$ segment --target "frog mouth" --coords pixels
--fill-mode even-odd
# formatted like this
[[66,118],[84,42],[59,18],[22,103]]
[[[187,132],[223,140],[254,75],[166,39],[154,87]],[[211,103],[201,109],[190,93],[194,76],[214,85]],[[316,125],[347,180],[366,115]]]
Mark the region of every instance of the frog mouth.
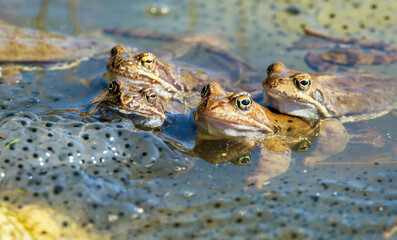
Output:
[[227,137],[243,137],[262,138],[269,134],[273,134],[273,130],[263,124],[256,124],[258,126],[242,124],[244,122],[236,123],[229,121],[208,116],[209,115],[198,114],[194,112],[196,125],[200,128],[204,130],[213,135]]
[[150,110],[142,112],[143,111],[131,110],[127,110],[112,106],[107,106],[106,108],[114,113],[118,114],[119,115],[123,118],[130,120],[135,126],[149,128],[153,128],[158,127],[162,125],[166,117],[163,113],[159,112],[151,111]]
[[282,113],[288,114],[294,116],[310,119],[321,119],[322,117],[319,113],[319,109],[322,109],[323,107],[314,104],[310,102],[300,98],[294,97],[286,97],[281,94],[277,93],[270,92],[268,91],[265,96],[264,101],[265,104],[277,110]]

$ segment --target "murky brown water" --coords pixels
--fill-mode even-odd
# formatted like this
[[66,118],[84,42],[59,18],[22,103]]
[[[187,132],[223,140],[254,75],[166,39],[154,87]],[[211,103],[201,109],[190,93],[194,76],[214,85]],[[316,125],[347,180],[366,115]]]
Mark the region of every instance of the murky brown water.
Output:
[[[345,125],[350,129],[372,128],[378,130],[387,140],[384,148],[349,143],[344,151],[313,167],[304,166],[302,160],[308,153],[292,153],[293,160],[286,172],[274,178],[260,191],[245,191],[246,180],[255,169],[259,156],[258,149],[252,153],[251,163],[238,167],[232,164],[212,165],[201,159],[192,158],[171,150],[157,137],[150,133],[132,131],[127,121],[107,123],[100,123],[93,119],[82,120],[77,114],[43,115],[54,110],[75,109],[86,111],[90,100],[102,90],[101,76],[106,70],[106,59],[92,59],[68,70],[40,70],[23,72],[21,82],[0,85],[1,125],[0,129],[2,154],[0,161],[0,199],[18,206],[33,204],[48,206],[72,220],[78,225],[106,238],[121,239],[184,239],[189,238],[212,239],[379,239],[396,225],[397,211],[397,167],[395,154],[397,130],[394,123],[396,118],[392,113],[378,119]],[[160,1],[47,1],[17,1],[0,3],[0,18],[12,24],[41,29],[66,35],[91,32],[99,28],[143,28],[171,34],[193,34],[215,36],[221,44],[259,69],[265,69],[273,61],[282,61],[290,68],[310,71],[303,60],[306,51],[287,50],[301,35],[301,24],[329,33],[381,40],[393,44],[397,33],[397,3],[390,1],[352,1],[341,3],[330,1],[248,1],[219,0],[215,1],[163,1],[157,11],[163,9],[165,14],[148,14],[148,7],[160,5]],[[194,125],[191,118],[181,120],[184,127],[172,126],[165,129],[163,134],[182,141],[186,147],[194,147]],[[106,42],[110,37],[114,42],[149,50],[163,43],[106,35]],[[205,52],[197,55],[193,52],[177,61],[195,64],[202,69],[209,68]],[[365,69],[395,76],[395,63],[387,66],[370,66]],[[94,78],[90,84],[84,84],[79,80]],[[261,81],[262,77],[254,77],[252,81]],[[10,146],[11,140],[19,140]],[[390,239],[397,238],[395,233]]]

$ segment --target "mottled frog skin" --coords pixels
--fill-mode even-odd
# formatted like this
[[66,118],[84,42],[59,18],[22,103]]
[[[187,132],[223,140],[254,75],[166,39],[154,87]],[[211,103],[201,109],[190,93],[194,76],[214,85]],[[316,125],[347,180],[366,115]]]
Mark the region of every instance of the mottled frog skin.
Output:
[[[229,77],[221,74],[214,76],[191,66],[176,65],[169,61],[164,60],[149,52],[143,52],[120,45],[114,47],[114,42],[102,35],[100,30],[89,34],[83,34],[77,37],[60,35],[24,27],[19,27],[0,21],[0,82],[9,84],[18,83],[23,79],[19,72],[42,69],[51,70],[61,70],[77,66],[81,61],[88,60],[94,57],[100,59],[106,59],[105,52],[111,52],[107,67],[108,71],[106,75],[109,83],[120,79],[136,87],[145,88],[153,88],[157,93],[167,104],[166,111],[174,113],[188,113],[190,109],[196,105],[200,98],[199,92],[203,85],[211,81],[220,81],[224,87],[229,85]],[[162,40],[168,40],[180,43],[178,48],[184,48],[180,45],[194,42],[200,45],[201,39],[183,36],[173,36],[134,29],[124,29],[120,31],[102,30],[108,33],[123,35],[128,34],[128,37]],[[223,61],[241,65],[245,63],[232,55],[227,55]],[[225,55],[224,51],[217,51],[215,46],[209,45],[203,49],[211,49],[210,53]],[[88,82],[82,81],[88,87]]]
[[[151,32],[146,29],[114,28],[100,29],[97,31],[79,36],[67,36],[39,30],[27,27],[19,27],[0,20],[0,63],[48,63],[71,62],[87,60],[98,53],[101,54],[109,50],[114,44],[112,40],[105,36],[107,34],[124,36],[130,38],[140,38],[164,41],[171,41],[177,44],[179,49],[171,49],[174,57],[182,56],[186,51],[184,45],[194,43],[202,46],[204,50],[216,55],[222,56],[226,64],[235,66],[238,65],[243,65],[251,69],[253,68],[242,59],[237,57],[209,42],[206,38],[182,36]],[[64,69],[69,67],[64,65],[58,65],[56,69]]]
[[305,160],[307,164],[325,159],[329,156],[343,150],[348,140],[347,134],[343,127],[341,129],[339,121],[306,121],[299,118],[271,111],[252,100],[248,92],[241,91],[237,93],[227,92],[218,84],[212,83],[202,89],[202,99],[194,113],[194,119],[200,133],[196,136],[196,145],[194,149],[196,155],[212,163],[217,164],[231,161],[237,165],[247,164],[250,160],[249,153],[259,145],[261,154],[256,170],[248,180],[249,184],[260,188],[273,177],[285,172],[288,168],[291,158],[291,151],[302,152],[308,151],[313,140],[320,135],[315,148]]
[[[77,36],[66,36],[38,30],[26,27],[19,27],[0,21],[0,75],[2,79],[14,78],[15,71],[26,71],[42,69],[53,70],[61,70],[77,66],[81,62],[92,58],[107,59],[105,53],[114,46],[113,40],[103,34],[122,35],[131,38],[140,38],[164,41],[172,41],[173,44],[165,45],[163,50],[156,51],[166,54],[173,51],[172,57],[179,57],[186,53],[192,43],[198,45],[212,56],[221,57],[226,66],[233,65],[232,69],[242,66],[250,67],[245,61],[222,49],[208,43],[205,38],[170,35],[146,31],[142,29],[100,29],[94,32]],[[208,74],[195,68],[186,69],[172,65],[172,63],[159,59],[151,53],[140,52],[134,49],[127,49],[132,53],[126,54],[125,48],[117,53],[116,49],[122,49],[121,45],[112,49],[108,66],[110,78],[109,82],[116,80],[115,76],[130,78],[134,75],[144,80],[150,78],[154,86],[142,86],[146,87],[154,87],[162,97],[166,95],[176,97],[175,92],[182,92],[187,99],[192,97],[187,93],[198,86],[198,90],[207,82]],[[137,68],[122,68],[126,66],[119,60],[125,56],[125,64],[132,64],[134,57],[142,58],[137,61],[145,60],[145,64],[141,65]],[[153,59],[152,66],[147,63],[149,57]],[[4,66],[12,64],[12,72]],[[155,75],[150,76],[142,70],[147,70]],[[122,69],[114,69],[118,65]],[[111,65],[111,61],[118,61]],[[177,49],[168,49],[176,46]],[[111,58],[118,53],[117,57]]]
[[223,76],[216,78],[211,76],[205,72],[194,70],[191,68],[178,66],[169,61],[164,60],[149,52],[140,52],[134,49],[128,48],[119,44],[112,48],[110,52],[110,57],[107,65],[108,73],[106,77],[110,82],[116,79],[120,79],[131,85],[143,87],[150,87],[154,88],[162,98],[169,102],[176,100],[188,106],[189,109],[197,104],[200,98],[199,91],[204,85],[210,81],[219,81],[226,86],[230,86],[229,78]]
[[395,103],[397,99],[397,80],[387,76],[369,73],[349,72],[345,72],[332,74],[324,73],[306,73],[288,69],[281,62],[276,62],[268,67],[267,72],[268,76],[263,82],[263,88],[265,92],[265,104],[278,110],[283,113],[308,119],[318,119],[337,118],[344,122],[350,122],[375,118],[383,115],[395,108]]
[[236,137],[263,137],[269,134],[273,134],[278,129],[267,116],[268,110],[252,100],[250,94],[242,91],[237,93],[226,92],[218,83],[212,83],[207,85],[202,89],[201,96],[202,98],[194,113],[194,119],[198,126],[214,136],[225,137],[229,136]]
[[275,112],[268,109],[253,101],[249,93],[244,91],[236,92],[238,93],[226,92],[218,83],[211,83],[204,87],[201,94],[202,98],[193,115],[198,128],[216,137],[223,138],[232,137],[270,139],[276,138],[281,140],[289,146],[293,146],[295,140],[301,136],[318,135],[320,130],[321,121],[305,121],[299,118],[292,116]]
[[118,118],[130,120],[136,127],[143,129],[151,129],[161,126],[166,118],[162,101],[158,96],[154,89],[150,88],[134,88],[126,84],[119,79],[109,83],[108,89],[102,93],[93,101],[95,105],[94,109],[98,111],[103,118],[110,119]]
[[[371,129],[364,129],[348,134],[341,123],[358,121],[372,119],[386,114],[395,108],[397,97],[395,93],[397,89],[397,80],[389,77],[377,74],[358,72],[344,72],[332,74],[322,73],[306,73],[287,69],[281,62],[277,62],[267,67],[268,76],[263,82],[263,86],[265,93],[265,104],[283,113],[299,117],[305,121],[322,120],[327,120],[328,133],[332,132],[339,133],[331,135],[347,136],[346,139],[353,143],[357,143],[368,144],[374,147],[384,147],[384,140],[381,134]],[[321,160],[321,156],[318,159],[310,157],[305,159],[305,164],[312,165],[316,162]],[[328,126],[331,119],[332,121],[332,129]],[[330,146],[339,143],[331,141]]]

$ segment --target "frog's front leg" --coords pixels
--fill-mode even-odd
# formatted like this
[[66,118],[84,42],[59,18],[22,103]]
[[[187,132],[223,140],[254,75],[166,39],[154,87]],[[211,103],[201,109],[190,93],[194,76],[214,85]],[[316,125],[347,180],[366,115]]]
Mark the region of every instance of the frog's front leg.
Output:
[[260,158],[254,171],[251,176],[247,179],[247,187],[254,186],[258,189],[261,189],[263,185],[269,184],[271,179],[287,171],[289,167],[291,160],[291,150],[289,149],[282,151],[274,151],[270,150],[263,145],[260,150]]
[[317,142],[315,146],[311,151],[311,155],[304,159],[304,164],[308,166],[314,166],[316,162],[324,161],[325,160],[334,154],[338,153],[344,150],[348,141],[349,141],[349,136],[346,130],[340,121],[336,119],[330,119],[332,120],[327,120],[323,129],[318,137]]

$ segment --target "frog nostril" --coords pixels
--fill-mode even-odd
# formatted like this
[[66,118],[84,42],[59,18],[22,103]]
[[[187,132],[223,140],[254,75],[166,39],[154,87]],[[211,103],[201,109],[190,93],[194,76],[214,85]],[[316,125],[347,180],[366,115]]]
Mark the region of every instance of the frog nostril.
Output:
[[271,83],[269,84],[271,88],[273,88],[277,87],[279,81],[277,80],[273,80],[269,82]]
[[116,57],[116,59],[115,57],[112,63],[112,64],[114,68],[118,68],[124,61],[123,59]]

